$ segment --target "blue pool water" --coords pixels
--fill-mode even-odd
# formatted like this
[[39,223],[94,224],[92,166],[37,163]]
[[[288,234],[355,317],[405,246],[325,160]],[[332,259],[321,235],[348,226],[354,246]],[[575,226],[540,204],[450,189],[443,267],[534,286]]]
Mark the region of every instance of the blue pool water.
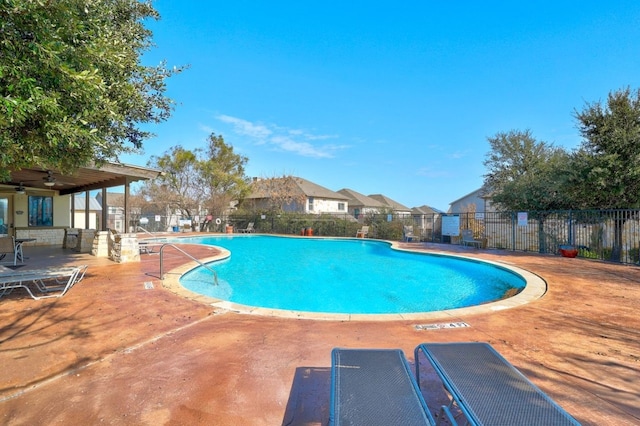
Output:
[[499,299],[508,289],[525,287],[525,280],[514,272],[486,263],[445,256],[404,252],[392,249],[388,243],[368,240],[345,240],[314,238],[296,238],[252,235],[247,236],[187,238],[179,241],[216,245],[231,251],[230,259],[209,264],[218,274],[218,285],[214,285],[211,271],[200,267],[184,275],[180,281],[184,287],[194,292],[244,305],[299,311],[334,313],[372,314],[428,312],[482,304]]

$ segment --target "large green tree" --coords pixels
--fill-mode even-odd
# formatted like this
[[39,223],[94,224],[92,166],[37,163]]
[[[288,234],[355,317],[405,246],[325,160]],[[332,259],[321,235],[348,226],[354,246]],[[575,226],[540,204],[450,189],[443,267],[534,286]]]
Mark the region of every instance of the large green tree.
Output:
[[228,209],[230,200],[240,200],[248,192],[248,179],[245,175],[244,167],[248,159],[234,152],[233,147],[226,144],[222,136],[210,134],[207,149],[188,150],[179,145],[173,147],[162,155],[151,157],[148,166],[161,170],[165,173],[154,181],[146,181],[140,192],[149,201],[160,207],[167,207],[173,211],[178,211],[182,216],[191,218],[205,212],[218,216],[224,215]]
[[176,145],[160,156],[152,156],[147,165],[162,171],[163,175],[153,180],[145,181],[139,193],[152,204],[156,205],[161,212],[167,208],[172,212],[179,212],[182,217],[190,218],[199,213],[203,192],[200,182],[199,169],[199,160],[196,153],[185,149],[180,145]]
[[199,177],[205,205],[209,213],[218,216],[224,215],[229,208],[229,203],[233,200],[242,200],[249,190],[249,180],[245,174],[245,168],[248,158],[234,152],[233,147],[226,144],[222,136],[211,134],[208,140],[208,146],[203,158],[199,163]]
[[148,134],[139,124],[166,120],[173,107],[173,102],[165,96],[165,79],[181,69],[167,69],[164,63],[154,66],[142,66],[141,55],[152,46],[150,30],[145,27],[145,20],[159,18],[150,1],[126,0],[68,0],[62,1],[0,0],[0,180],[8,179],[8,169],[35,166],[69,172],[80,166],[116,160],[119,154],[139,150]]
[[572,202],[571,198],[566,192],[566,185],[569,173],[569,153],[546,142],[538,141],[533,137],[530,131],[512,130],[508,132],[501,132],[488,139],[491,149],[487,154],[484,164],[487,168],[484,183],[485,187],[490,191],[492,202],[501,209],[511,211],[542,211],[569,208]]
[[632,91],[629,87],[609,94],[606,103],[600,101],[586,104],[583,110],[574,112],[578,123],[578,128],[583,139],[581,146],[574,154],[572,186],[580,201],[580,207],[585,208],[614,209],[640,208],[640,90]]
[[[575,111],[575,117],[578,122],[578,128],[583,139],[581,146],[573,155],[573,174],[571,180],[572,189],[580,201],[580,207],[585,208],[612,209],[636,209],[640,207],[640,90],[632,91],[629,87],[609,93],[606,103],[600,101],[586,104],[582,111]],[[614,225],[614,235],[610,260],[619,261],[622,253],[624,223],[629,217],[626,213],[615,210],[611,210],[609,215]]]

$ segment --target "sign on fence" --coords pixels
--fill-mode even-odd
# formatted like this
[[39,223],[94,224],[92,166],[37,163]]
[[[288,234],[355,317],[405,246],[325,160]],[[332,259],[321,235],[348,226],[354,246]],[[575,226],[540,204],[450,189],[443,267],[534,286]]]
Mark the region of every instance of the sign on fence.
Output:
[[460,220],[459,215],[444,215],[442,218],[442,235],[449,236],[460,236]]
[[528,225],[528,213],[526,212],[518,212],[517,215],[517,220],[518,226],[523,227],[529,226]]

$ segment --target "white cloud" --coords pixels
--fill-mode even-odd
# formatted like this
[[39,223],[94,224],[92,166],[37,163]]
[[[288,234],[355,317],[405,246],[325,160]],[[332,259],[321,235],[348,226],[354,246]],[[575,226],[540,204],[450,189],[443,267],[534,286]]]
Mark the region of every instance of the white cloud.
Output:
[[278,126],[274,124],[267,125],[258,123],[253,123],[246,120],[226,115],[219,115],[215,118],[233,126],[233,131],[237,134],[253,138],[256,144],[266,144],[277,150],[293,153],[304,157],[323,158],[333,158],[337,152],[349,148],[349,145],[340,145],[330,144],[318,145],[313,142],[338,138],[337,135],[316,135],[304,130],[294,129]]
[[245,120],[238,118],[233,117],[226,115],[217,115],[217,119],[226,123],[232,124],[235,132],[241,135],[248,136],[261,140],[269,137],[273,132],[265,126],[260,124],[255,124]]

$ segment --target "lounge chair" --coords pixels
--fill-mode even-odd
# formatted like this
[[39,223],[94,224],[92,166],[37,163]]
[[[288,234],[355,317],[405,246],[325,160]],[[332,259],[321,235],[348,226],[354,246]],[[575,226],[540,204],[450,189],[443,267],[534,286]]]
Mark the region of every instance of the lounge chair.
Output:
[[470,229],[464,229],[461,231],[462,237],[462,245],[466,246],[471,245],[473,245],[477,247],[477,248],[481,248],[483,242],[479,240],[475,240],[473,236],[473,231]]
[[74,285],[82,280],[88,267],[84,265],[79,267],[64,267],[18,271],[8,271],[4,270],[0,271],[0,297],[11,292],[13,289],[22,288],[26,290],[32,298],[37,300],[45,298],[57,297],[61,297]]
[[368,234],[369,228],[369,226],[362,226],[360,230],[358,230],[356,234],[356,238],[366,238]]
[[419,353],[424,353],[441,379],[452,398],[450,406],[443,406],[441,412],[450,416],[450,410],[454,402],[464,414],[471,425],[579,425],[579,423],[517,370],[488,344],[484,343],[468,342],[470,343],[424,343],[415,348],[416,380],[420,383]]
[[435,424],[402,351],[398,349],[346,349],[336,348],[332,350],[330,425],[360,425],[373,426],[377,425],[392,426],[431,425]]
[[417,241],[417,237],[414,235],[413,230],[413,226],[403,226],[403,241],[408,242],[412,242],[415,238]]
[[9,254],[13,259],[12,263],[14,266],[17,265],[17,259],[23,259],[20,252],[16,248],[15,237],[11,236],[6,236],[4,237],[0,237],[0,259],[4,259]]
[[254,224],[255,223],[252,222],[248,223],[247,228],[236,230],[240,233],[251,233],[255,232],[254,228]]

